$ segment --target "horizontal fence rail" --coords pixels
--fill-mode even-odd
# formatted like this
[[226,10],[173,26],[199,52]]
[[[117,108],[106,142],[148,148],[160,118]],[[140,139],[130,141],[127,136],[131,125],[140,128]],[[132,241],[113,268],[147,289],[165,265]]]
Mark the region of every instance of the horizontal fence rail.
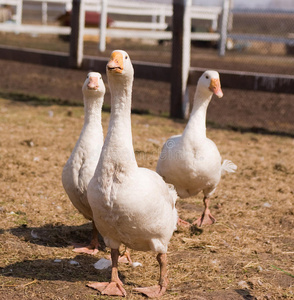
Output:
[[[260,91],[277,93],[294,94],[294,76],[288,75],[271,74],[251,72],[232,71],[222,70],[218,70],[221,77],[222,87],[233,89]],[[198,80],[202,74],[206,69],[200,68],[190,68],[188,84],[196,85]]]
[[[220,74],[222,83],[222,87],[231,89],[252,90],[279,93],[294,94],[294,76],[288,75],[268,74],[249,72],[243,72],[222,70],[218,70]],[[17,61],[63,68],[70,68],[69,59],[69,55],[66,53],[40,50],[24,49],[20,49],[16,47],[4,46],[0,45],[0,59],[14,60]],[[136,78],[166,82],[170,82],[171,78],[171,64],[162,64],[133,61]],[[100,58],[89,56],[84,56],[83,62],[80,69],[87,70],[95,70],[105,74],[106,71],[106,65],[108,61],[108,58]],[[206,69],[200,68],[190,68],[188,82],[189,85],[195,85],[201,75]]]

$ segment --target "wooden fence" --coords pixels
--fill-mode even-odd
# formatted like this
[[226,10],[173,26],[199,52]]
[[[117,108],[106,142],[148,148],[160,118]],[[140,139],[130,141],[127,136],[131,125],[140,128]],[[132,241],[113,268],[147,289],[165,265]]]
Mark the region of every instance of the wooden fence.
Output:
[[[82,15],[86,11],[95,12],[115,16],[115,15],[126,16],[127,20],[114,20],[107,29],[107,33],[101,31],[106,31],[106,22],[107,18],[103,19],[99,28],[81,28],[85,34],[90,35],[107,37],[136,38],[162,40],[171,40],[172,33],[168,25],[167,18],[171,18],[173,14],[173,6],[168,4],[130,1],[106,0],[85,0],[81,2]],[[22,24],[22,13],[23,7],[27,0],[0,0],[0,4],[8,4],[16,7],[15,24],[0,24],[0,30],[3,31],[25,33],[34,33],[38,34],[42,33],[65,34],[69,34],[71,29],[69,26],[50,26],[47,24],[48,14],[48,4],[58,3],[64,4],[65,10],[72,11],[72,0],[29,0],[29,4],[36,3],[41,3],[42,25]],[[216,41],[220,39],[220,35],[217,31],[218,24],[218,20],[222,13],[222,7],[217,6],[211,7],[191,6],[190,15],[191,19],[211,20],[211,30],[214,32],[193,32],[190,39],[201,40],[214,40]],[[151,19],[147,22],[137,21],[130,21],[132,16],[145,16]],[[100,45],[105,42],[100,39]],[[156,9],[153,8],[156,4]]]
[[[198,79],[204,70],[199,68],[190,68],[191,17],[190,16],[191,0],[173,0],[172,64],[158,64],[137,62],[133,62],[137,78],[163,81],[171,83],[171,94],[170,117],[183,118],[186,116],[188,99],[187,98],[187,89],[189,84],[195,85]],[[105,70],[105,66],[107,62],[107,58],[101,58],[84,56],[81,45],[81,40],[83,40],[83,31],[85,14],[81,7],[81,0],[72,0],[72,17],[70,48],[70,53],[61,53],[46,51],[27,49],[21,49],[13,47],[4,46],[0,46],[0,59],[6,59],[15,60],[64,68],[79,68],[87,70]],[[222,78],[222,87],[227,88],[284,93],[294,93],[294,76],[280,75],[274,75],[255,73],[226,71],[218,70]],[[224,0],[226,5],[228,0]]]

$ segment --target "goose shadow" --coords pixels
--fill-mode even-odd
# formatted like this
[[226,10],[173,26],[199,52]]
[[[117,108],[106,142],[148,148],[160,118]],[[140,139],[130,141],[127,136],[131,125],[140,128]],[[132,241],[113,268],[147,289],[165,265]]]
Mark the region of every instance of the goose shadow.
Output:
[[[90,222],[79,226],[70,226],[62,224],[58,225],[52,224],[46,224],[40,227],[33,227],[21,226],[5,230],[16,236],[23,239],[27,242],[48,247],[59,247],[63,248],[66,247],[73,246],[73,244],[85,244],[90,242],[92,233],[92,223]],[[100,242],[103,246],[104,243],[102,237],[99,236]],[[0,234],[4,234],[3,230]]]
[[[110,268],[100,270],[96,270],[93,265],[98,260],[97,257],[83,255],[79,254],[72,259],[64,258],[59,260],[55,259],[44,259],[26,260],[8,265],[0,269],[1,276],[26,279],[32,279],[50,281],[84,282],[87,281],[97,281],[102,282],[109,281],[111,277],[111,273]],[[125,276],[119,273],[121,280],[125,281]]]
[[237,289],[235,290],[243,299],[248,300],[255,300],[256,298],[255,296],[251,295],[251,292],[247,289]]

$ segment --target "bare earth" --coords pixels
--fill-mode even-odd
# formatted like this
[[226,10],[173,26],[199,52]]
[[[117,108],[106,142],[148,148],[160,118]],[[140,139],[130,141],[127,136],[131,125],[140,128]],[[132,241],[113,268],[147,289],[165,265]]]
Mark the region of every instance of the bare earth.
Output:
[[[217,145],[224,159],[231,159],[238,167],[237,172],[223,177],[212,200],[212,212],[218,221],[213,225],[192,231],[179,228],[171,240],[168,256],[170,285],[164,299],[232,300],[245,299],[294,299],[294,186],[294,139],[288,136],[268,135],[220,129],[229,125],[239,128],[263,127],[269,130],[293,133],[293,95],[247,92],[235,90],[224,90],[224,98],[220,100],[213,98],[208,113],[209,124],[207,134]],[[79,135],[83,122],[83,112],[81,90],[86,72],[75,70],[65,70],[22,63],[0,61],[0,134],[0,193],[0,299],[110,299],[85,286],[90,281],[107,281],[110,277],[110,269],[98,271],[92,265],[101,258],[109,256],[109,249],[99,252],[96,256],[78,255],[72,251],[72,243],[90,239],[91,225],[75,210],[64,191],[61,182],[62,169],[72,150]],[[157,159],[164,141],[171,135],[182,133],[186,121],[171,120],[161,115],[168,110],[169,84],[134,79],[133,108],[146,109],[155,114],[142,115],[132,114],[134,148],[139,165],[155,170]],[[140,262],[143,266],[135,268],[124,264],[119,265],[120,276],[128,294],[127,299],[146,299],[131,290],[135,287],[157,284],[159,269],[154,253],[131,252],[133,260]],[[181,218],[190,221],[195,220],[202,212],[202,194],[178,202],[177,207]],[[110,113],[103,112],[103,127],[106,134]],[[211,67],[213,60],[209,59],[203,66]],[[138,61],[139,54],[130,53]],[[109,92],[104,101],[109,104]],[[72,264],[72,259],[79,264]]]
[[[192,232],[180,229],[174,234],[169,247],[169,269],[170,287],[163,299],[294,299],[294,261],[293,257],[294,239],[294,220],[293,189],[294,171],[293,138],[270,136],[213,129],[208,129],[208,135],[218,146],[223,157],[231,160],[238,165],[238,171],[223,178],[212,200],[212,211],[218,223]],[[62,169],[79,135],[83,121],[83,107],[48,105],[37,105],[0,99],[1,159],[0,176],[2,180],[0,205],[1,223],[0,247],[1,287],[0,299],[108,299],[97,296],[97,292],[86,287],[88,281],[107,281],[111,270],[99,271],[94,269],[93,264],[102,257],[106,257],[110,253],[101,251],[95,256],[77,255],[72,251],[72,242],[82,242],[90,238],[90,224],[73,208],[61,185],[61,175]],[[166,138],[183,130],[184,124],[160,117],[132,115],[134,147],[139,165],[154,170],[161,146]],[[154,254],[132,251],[133,260],[142,263],[142,267],[133,268],[123,264],[118,267],[130,299],[144,299],[139,295],[132,293],[132,287],[156,284],[158,277],[158,266]],[[202,208],[202,195],[178,201],[177,205],[181,218],[191,221],[200,215]],[[103,113],[103,125],[106,131],[110,114]],[[71,260],[77,261],[79,265],[71,265]]]

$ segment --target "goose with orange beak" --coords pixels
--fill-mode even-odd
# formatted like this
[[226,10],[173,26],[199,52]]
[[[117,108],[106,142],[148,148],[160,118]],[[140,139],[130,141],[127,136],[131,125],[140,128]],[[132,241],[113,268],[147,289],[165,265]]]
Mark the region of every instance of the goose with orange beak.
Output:
[[[167,183],[173,184],[180,198],[185,198],[196,195],[202,190],[204,194],[203,200],[205,208],[202,216],[193,223],[199,226],[212,224],[216,221],[209,210],[210,197],[215,190],[224,172],[234,172],[237,168],[235,164],[228,160],[223,161],[215,143],[206,136],[206,116],[207,108],[214,94],[221,99],[223,95],[220,82],[219,73],[215,71],[209,70],[202,74],[198,82],[194,98],[193,108],[188,122],[182,135],[173,136],[167,140],[162,149],[157,165],[157,171]],[[189,223],[179,219],[179,224],[190,227]]]
[[77,210],[87,219],[92,220],[93,228],[91,241],[89,245],[81,245],[75,244],[74,252],[85,253],[95,255],[99,250],[99,233],[93,221],[93,217],[91,208],[88,202],[87,193],[87,188],[90,180],[93,176],[99,159],[103,143],[103,130],[101,120],[101,113],[105,92],[105,86],[101,74],[96,72],[89,72],[86,78],[82,88],[85,115],[83,127],[78,140],[70,156],[63,169],[62,176],[62,180],[63,186],[70,200]]
[[98,290],[104,295],[126,296],[126,292],[121,281],[118,276],[118,266],[119,248],[122,243],[129,248],[140,251],[156,251],[160,269],[160,277],[159,282],[156,286],[132,289],[149,297],[158,297],[164,294],[168,286],[167,267],[167,251],[169,242],[176,227],[178,217],[175,205],[177,196],[175,190],[165,183],[161,176],[155,172],[145,168],[138,167],[134,153],[131,128],[131,103],[134,72],[129,55],[125,51],[117,50],[112,52],[110,59],[107,65],[107,72],[108,82],[111,93],[111,115],[106,138],[102,150],[99,162],[94,175],[88,186],[88,194],[89,202],[93,212],[93,217],[96,225],[104,239],[105,245],[111,248],[112,265],[111,282],[99,282],[89,283],[88,286]]

